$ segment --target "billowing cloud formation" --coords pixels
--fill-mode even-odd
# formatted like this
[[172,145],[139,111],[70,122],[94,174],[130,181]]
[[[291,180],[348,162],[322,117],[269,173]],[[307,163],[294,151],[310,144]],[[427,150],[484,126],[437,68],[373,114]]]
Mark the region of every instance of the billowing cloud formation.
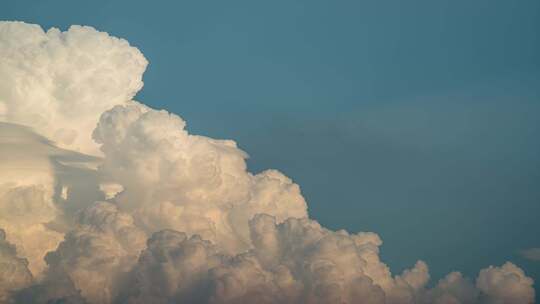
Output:
[[481,270],[477,280],[477,285],[479,289],[483,294],[486,303],[534,303],[534,290],[530,287],[533,283],[532,279],[525,276],[523,270],[510,263],[505,263],[501,268],[491,267]]
[[55,276],[68,277],[73,283],[76,289],[80,290],[83,297],[92,303],[110,303],[117,295],[113,292],[118,289],[117,285],[126,280],[122,276],[127,274],[135,262],[146,241],[145,235],[133,225],[133,220],[131,216],[118,212],[116,206],[105,202],[97,202],[86,209],[80,215],[75,229],[67,233],[64,240],[58,247],[56,251],[48,253],[45,259],[49,266],[49,272]]
[[99,172],[104,180],[121,185],[123,190],[115,199],[120,209],[134,215],[140,226],[149,233],[164,229],[173,229],[199,235],[232,252],[239,252],[250,247],[248,221],[257,213],[272,214],[282,221],[290,217],[307,217],[306,205],[298,186],[278,171],[270,170],[254,175],[246,171],[245,153],[238,149],[235,142],[228,140],[218,140],[189,134],[184,130],[185,122],[178,116],[162,111],[153,110],[136,103],[125,106],[117,106],[103,114],[93,134],[96,142],[100,143],[105,158]]
[[[232,140],[220,140],[189,134],[180,116],[147,107],[131,99],[142,86],[141,77],[146,65],[144,57],[126,42],[87,27],[72,27],[64,33],[54,29],[45,32],[38,26],[21,23],[0,22],[0,116],[6,123],[0,124],[0,168],[4,170],[0,180],[0,228],[4,229],[0,235],[0,301],[19,303],[377,303],[385,304],[428,303],[497,303],[534,303],[533,283],[520,268],[510,263],[481,270],[475,283],[454,271],[429,288],[429,267],[421,261],[399,275],[393,275],[379,257],[380,238],[376,233],[364,232],[354,234],[326,229],[307,217],[307,206],[298,186],[280,172],[271,169],[254,175],[247,171],[244,152]],[[70,150],[94,153],[101,158],[91,157]]]
[[63,147],[67,147],[89,153],[97,152],[96,145],[89,136],[102,112],[115,105],[124,103],[132,98],[142,87],[142,75],[148,62],[137,49],[129,45],[127,41],[109,36],[107,33],[99,32],[89,27],[73,26],[63,33],[54,27],[45,33],[39,26],[13,22],[3,22],[0,27],[0,119],[33,127],[41,133]]

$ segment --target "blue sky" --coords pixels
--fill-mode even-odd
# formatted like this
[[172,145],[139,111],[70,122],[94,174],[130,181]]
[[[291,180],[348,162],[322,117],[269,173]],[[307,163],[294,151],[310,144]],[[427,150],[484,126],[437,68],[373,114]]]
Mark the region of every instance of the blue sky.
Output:
[[488,0],[419,1],[222,1],[18,1],[0,4],[0,19],[37,23],[46,28],[53,26],[65,29],[71,24],[89,25],[126,39],[141,50],[150,61],[144,80],[146,86],[136,98],[147,104],[177,113],[187,120],[191,132],[235,140],[250,154],[249,165],[253,171],[276,167],[299,183],[309,204],[311,216],[327,227],[352,231],[375,231],[383,237],[382,257],[396,272],[422,258],[427,262],[435,279],[452,270],[460,270],[473,277],[480,268],[510,260],[522,267],[540,285],[540,263],[525,260],[516,253],[523,248],[540,247],[540,119],[540,2],[533,0],[504,1]]

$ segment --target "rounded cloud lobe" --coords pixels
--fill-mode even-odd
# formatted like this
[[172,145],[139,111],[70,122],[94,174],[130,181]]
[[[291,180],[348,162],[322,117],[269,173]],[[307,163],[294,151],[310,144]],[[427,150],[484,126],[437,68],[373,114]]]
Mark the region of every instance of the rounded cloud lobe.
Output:
[[90,27],[73,26],[63,33],[54,27],[45,33],[39,26],[15,22],[1,22],[0,27],[0,78],[0,119],[33,127],[41,133],[61,146],[89,153],[97,152],[97,145],[92,141],[90,135],[101,113],[113,106],[127,102],[142,88],[142,75],[148,62],[137,49],[129,45],[127,41],[109,36],[107,33],[97,31]]
[[121,210],[133,214],[139,226],[149,233],[164,229],[173,229],[199,235],[205,239],[216,243],[229,252],[235,253],[250,248],[248,222],[255,214],[266,213],[277,217],[280,222],[290,217],[307,218],[307,207],[298,186],[278,171],[270,170],[254,175],[246,171],[245,153],[238,149],[235,142],[228,140],[219,140],[189,134],[184,130],[185,122],[176,115],[150,109],[137,103],[124,106],[116,106],[103,114],[93,134],[96,142],[100,143],[105,159],[98,171],[102,179],[114,184],[120,184],[123,189],[114,199]]
[[[277,303],[404,303],[534,303],[533,281],[519,268],[510,263],[481,270],[475,283],[456,272],[451,273],[429,288],[429,267],[421,261],[399,275],[393,275],[379,257],[380,237],[372,232],[351,233],[326,229],[308,217],[307,205],[297,184],[275,169],[254,174],[247,171],[246,155],[232,140],[220,140],[187,133],[185,120],[174,114],[152,109],[131,99],[141,87],[146,61],[140,52],[125,41],[88,27],[73,26],[66,33],[53,28],[45,32],[38,26],[15,22],[0,22],[0,119],[10,124],[0,124],[2,145],[0,167],[7,172],[0,180],[0,244],[0,302],[27,303]],[[92,160],[69,150],[101,155]]]

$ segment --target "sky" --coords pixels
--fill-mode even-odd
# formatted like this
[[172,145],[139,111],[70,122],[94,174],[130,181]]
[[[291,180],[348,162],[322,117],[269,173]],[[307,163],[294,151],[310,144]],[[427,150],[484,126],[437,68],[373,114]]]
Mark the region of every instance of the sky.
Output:
[[456,268],[473,277],[479,269],[509,260],[517,264],[540,285],[540,263],[520,256],[522,250],[540,247],[540,141],[540,34],[540,2],[532,0],[508,1],[419,1],[213,1],[20,1],[0,4],[0,20],[18,20],[66,30],[70,24],[88,25],[126,39],[140,50],[150,63],[144,75],[144,86],[135,99],[155,108],[162,108],[179,115],[188,122],[188,130],[193,133],[234,140],[250,155],[248,166],[254,173],[269,168],[277,168],[298,183],[309,205],[310,216],[328,228],[377,232],[384,241],[381,255],[394,270],[401,271],[420,258],[429,264],[432,277],[436,279]]

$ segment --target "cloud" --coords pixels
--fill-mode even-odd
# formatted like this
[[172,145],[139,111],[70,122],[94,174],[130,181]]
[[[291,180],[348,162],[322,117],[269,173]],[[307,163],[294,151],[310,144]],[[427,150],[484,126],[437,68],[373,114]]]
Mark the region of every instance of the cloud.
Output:
[[21,126],[12,124],[0,123],[0,169],[2,173],[0,177],[0,226],[7,234],[7,240],[17,245],[18,252],[30,262],[29,267],[34,275],[39,275],[45,268],[44,256],[47,251],[54,250],[63,237],[61,233],[52,230],[44,225],[57,217],[59,211],[53,200],[54,192],[54,166],[50,159],[51,155],[60,154],[61,150],[51,146],[47,140],[34,133],[29,129]]
[[119,212],[115,205],[105,202],[96,202],[81,213],[76,224],[76,228],[66,234],[64,240],[55,251],[47,253],[45,259],[49,267],[47,276],[52,277],[49,281],[53,281],[53,277],[64,277],[70,280],[76,290],[80,290],[82,296],[91,303],[111,303],[116,296],[117,285],[122,283],[126,279],[125,276],[137,260],[138,254],[145,244],[146,235],[133,225],[133,219],[130,215]]
[[477,279],[476,284],[478,288],[483,293],[484,303],[534,303],[535,292],[532,286],[533,282],[531,278],[525,276],[524,271],[515,265],[507,262],[501,268],[491,267],[481,270]]
[[28,268],[28,262],[25,258],[20,258],[17,254],[16,248],[6,240],[6,234],[4,230],[0,229],[0,303],[9,303],[11,298],[10,293],[27,286],[32,282],[33,278]]
[[532,261],[540,261],[540,248],[532,248],[528,249],[520,251],[520,255],[525,258]]
[[[372,232],[351,233],[326,229],[308,216],[307,206],[298,185],[279,171],[269,170],[254,174],[246,170],[246,155],[234,141],[215,139],[187,133],[183,118],[165,111],[152,109],[130,98],[141,88],[146,59],[125,41],[87,27],[74,26],[64,33],[54,29],[45,32],[38,26],[15,22],[0,22],[0,99],[1,119],[10,123],[0,123],[0,169],[0,227],[4,229],[0,235],[0,296],[4,302],[27,303],[351,303],[397,304],[418,303],[534,303],[533,281],[517,266],[510,263],[481,270],[475,283],[454,271],[430,288],[428,264],[421,261],[396,276],[379,257],[380,237]],[[92,157],[72,150],[99,155]]]
[[255,214],[264,213],[276,216],[280,222],[290,217],[307,218],[307,206],[298,186],[278,171],[270,170],[254,175],[246,171],[246,153],[237,148],[236,142],[229,140],[218,140],[190,134],[184,129],[185,123],[180,117],[166,112],[154,110],[134,102],[125,106],[117,106],[103,113],[93,134],[94,138],[100,145],[105,158],[98,171],[103,180],[121,185],[123,189],[115,198],[120,209],[134,215],[138,224],[149,234],[162,229],[172,229],[198,235],[223,247],[234,254],[250,247],[248,222]]
[[97,31],[91,27],[73,26],[63,33],[54,27],[45,32],[39,26],[17,22],[1,22],[0,27],[0,78],[0,120],[34,127],[41,133],[61,146],[88,153],[97,152],[97,146],[91,139],[90,135],[101,113],[112,106],[129,101],[142,87],[142,75],[148,62],[137,49],[129,45],[127,41],[110,36],[106,33]]

